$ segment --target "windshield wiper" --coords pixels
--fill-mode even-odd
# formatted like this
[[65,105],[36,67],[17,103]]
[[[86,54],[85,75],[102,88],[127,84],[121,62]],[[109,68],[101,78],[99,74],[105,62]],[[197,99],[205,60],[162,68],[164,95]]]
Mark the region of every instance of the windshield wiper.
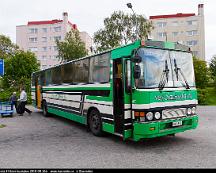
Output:
[[165,60],[165,69],[164,69],[162,74],[161,79],[158,86],[160,91],[161,90],[165,87],[166,82],[168,82],[168,76],[169,72],[167,60]]
[[181,69],[181,68],[178,67],[176,61],[176,59],[174,59],[174,63],[175,69],[174,70],[176,74],[177,82],[179,80],[179,76],[178,71],[180,72],[181,76],[182,76],[185,83],[185,87],[186,89],[190,89],[189,85]]

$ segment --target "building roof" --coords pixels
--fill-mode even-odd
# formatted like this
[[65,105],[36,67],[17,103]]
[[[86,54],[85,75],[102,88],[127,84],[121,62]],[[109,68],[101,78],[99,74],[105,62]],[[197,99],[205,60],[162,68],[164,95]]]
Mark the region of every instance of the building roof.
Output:
[[163,15],[150,16],[150,19],[159,19],[162,18],[160,19],[165,18],[173,18],[188,17],[195,16],[195,13],[179,13],[175,14]]
[[30,21],[29,20],[28,25],[37,25],[50,24],[54,24],[62,22],[64,20],[60,20],[54,19],[55,20],[41,21]]
[[[29,21],[27,25],[29,26],[32,25],[39,25],[50,24],[54,24],[59,23],[64,21],[62,20],[54,19],[54,20],[40,21]],[[72,24],[69,20],[68,23],[73,29],[77,29],[77,25],[76,24]]]

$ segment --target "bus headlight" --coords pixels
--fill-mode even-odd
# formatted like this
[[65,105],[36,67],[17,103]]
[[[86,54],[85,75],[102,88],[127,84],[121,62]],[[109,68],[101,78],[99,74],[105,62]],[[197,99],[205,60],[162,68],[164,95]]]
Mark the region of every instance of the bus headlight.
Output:
[[146,119],[150,121],[153,120],[153,113],[152,112],[148,112],[146,115]]
[[193,107],[191,110],[192,114],[196,114],[196,107]]
[[191,115],[192,111],[192,109],[190,108],[187,109],[187,114],[190,115]]
[[155,119],[157,119],[157,120],[161,118],[161,114],[158,112],[156,112],[155,115]]

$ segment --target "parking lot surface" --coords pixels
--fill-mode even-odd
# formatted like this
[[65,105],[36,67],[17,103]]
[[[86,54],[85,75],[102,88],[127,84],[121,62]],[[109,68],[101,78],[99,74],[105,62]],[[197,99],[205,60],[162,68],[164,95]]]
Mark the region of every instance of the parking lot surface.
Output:
[[0,168],[216,168],[216,106],[198,106],[199,124],[197,129],[177,134],[175,137],[169,136],[137,142],[127,141],[122,141],[118,136],[108,135],[104,137],[94,137],[91,132],[87,132],[86,127],[84,126],[56,116],[50,117],[43,117],[42,113],[32,107],[29,108],[34,111],[31,115],[25,114],[21,116],[14,115],[14,117],[0,118],[0,123],[7,126],[0,129]]

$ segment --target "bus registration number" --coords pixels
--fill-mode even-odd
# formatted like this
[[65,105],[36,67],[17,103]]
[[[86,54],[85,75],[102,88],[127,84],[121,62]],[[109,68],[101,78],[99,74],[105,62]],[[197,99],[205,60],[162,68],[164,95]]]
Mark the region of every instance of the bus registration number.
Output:
[[175,121],[177,122],[173,122],[172,125],[174,127],[181,126],[182,125],[182,121]]

